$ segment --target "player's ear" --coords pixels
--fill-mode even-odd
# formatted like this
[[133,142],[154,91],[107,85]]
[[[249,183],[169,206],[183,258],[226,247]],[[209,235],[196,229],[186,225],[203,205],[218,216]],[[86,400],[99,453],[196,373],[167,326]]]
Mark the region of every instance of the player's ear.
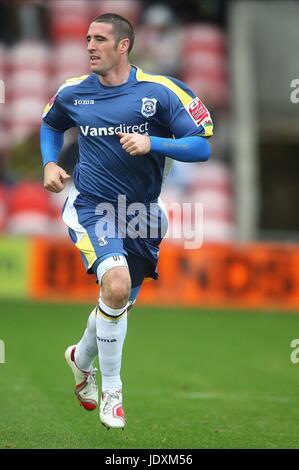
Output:
[[130,44],[130,40],[127,38],[123,38],[125,39],[120,40],[119,45],[119,49],[120,53],[123,53],[121,54],[128,52],[128,51]]

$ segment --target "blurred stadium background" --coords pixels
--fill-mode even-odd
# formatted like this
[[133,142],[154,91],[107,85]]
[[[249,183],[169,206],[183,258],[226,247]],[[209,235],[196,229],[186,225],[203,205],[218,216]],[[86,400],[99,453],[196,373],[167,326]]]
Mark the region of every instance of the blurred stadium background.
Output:
[[[299,105],[295,88],[299,86],[299,74],[297,57],[299,1],[174,0],[154,2],[146,0],[54,0],[9,1],[1,0],[0,8],[0,338],[5,343],[5,357],[0,365],[1,398],[0,447],[200,448],[205,447],[298,447],[298,389],[299,366],[290,362],[290,342],[299,335],[299,218],[297,213],[299,196],[297,152],[299,148]],[[130,61],[149,72],[171,75],[185,81],[199,96],[211,111],[216,135],[211,139],[212,155],[208,163],[191,165],[175,162],[163,189],[162,198],[166,203],[203,202],[203,246],[196,250],[184,250],[183,240],[164,240],[161,251],[160,280],[144,286],[132,315],[125,353],[124,374],[126,380],[130,428],[125,436],[107,436],[98,430],[98,419],[80,414],[71,399],[71,380],[61,359],[65,347],[81,334],[88,312],[88,306],[97,302],[98,290],[92,278],[85,276],[79,255],[70,243],[60,215],[67,192],[52,195],[43,189],[39,137],[41,115],[46,104],[65,79],[89,73],[85,39],[88,24],[94,16],[108,11],[119,13],[131,21],[136,31],[136,41]],[[70,130],[66,134],[60,165],[71,172],[77,157],[76,131]],[[180,222],[180,214],[171,211],[170,218],[173,227]],[[76,438],[72,430],[87,426],[86,435]],[[143,413],[145,427],[137,414]]]

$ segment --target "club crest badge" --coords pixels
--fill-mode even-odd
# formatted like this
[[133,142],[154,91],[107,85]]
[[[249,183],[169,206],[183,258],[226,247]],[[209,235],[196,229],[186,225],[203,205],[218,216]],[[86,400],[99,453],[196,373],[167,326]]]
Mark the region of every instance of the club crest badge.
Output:
[[152,116],[155,115],[156,111],[156,107],[157,99],[153,98],[148,98],[144,97],[146,98],[142,98],[142,105],[141,112],[143,116],[147,118]]

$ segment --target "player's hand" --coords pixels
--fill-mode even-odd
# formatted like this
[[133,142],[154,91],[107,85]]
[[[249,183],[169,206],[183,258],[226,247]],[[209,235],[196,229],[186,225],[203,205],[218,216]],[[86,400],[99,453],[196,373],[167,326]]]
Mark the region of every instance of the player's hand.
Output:
[[66,173],[65,170],[60,167],[54,162],[50,162],[45,166],[44,171],[44,188],[52,192],[58,193],[62,191],[65,187],[66,181],[72,177]]
[[120,143],[123,149],[132,156],[144,155],[150,152],[151,144],[150,137],[146,135],[131,133],[125,133],[119,132],[118,135],[120,138]]

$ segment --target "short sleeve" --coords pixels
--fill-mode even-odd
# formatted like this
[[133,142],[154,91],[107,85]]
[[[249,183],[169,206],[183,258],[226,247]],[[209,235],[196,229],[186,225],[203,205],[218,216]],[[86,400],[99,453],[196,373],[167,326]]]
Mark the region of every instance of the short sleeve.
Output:
[[205,137],[209,137],[213,135],[213,123],[209,111],[201,100],[194,94],[192,90],[183,83],[178,80],[172,79],[167,87],[168,98],[168,102],[163,111],[164,121],[168,126],[173,135],[178,138],[194,135],[199,135]]
[[67,111],[63,105],[62,98],[59,91],[51,98],[44,111],[43,115],[43,119],[47,124],[55,129],[59,130],[64,131],[72,127],[75,127],[75,124],[71,118],[68,114]]

